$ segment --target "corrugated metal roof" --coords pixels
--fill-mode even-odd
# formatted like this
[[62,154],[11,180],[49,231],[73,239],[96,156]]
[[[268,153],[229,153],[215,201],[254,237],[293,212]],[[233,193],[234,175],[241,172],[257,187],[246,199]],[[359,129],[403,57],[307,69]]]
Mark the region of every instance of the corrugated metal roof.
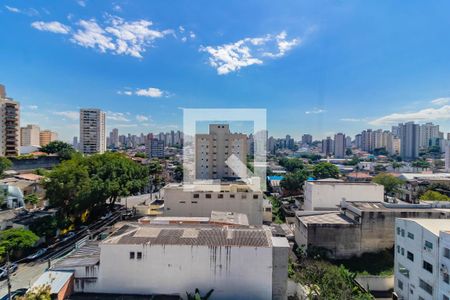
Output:
[[100,249],[97,241],[88,241],[85,245],[78,249],[68,256],[57,262],[52,268],[53,270],[60,269],[68,269],[77,267],[90,266],[95,265],[99,263],[100,257]]

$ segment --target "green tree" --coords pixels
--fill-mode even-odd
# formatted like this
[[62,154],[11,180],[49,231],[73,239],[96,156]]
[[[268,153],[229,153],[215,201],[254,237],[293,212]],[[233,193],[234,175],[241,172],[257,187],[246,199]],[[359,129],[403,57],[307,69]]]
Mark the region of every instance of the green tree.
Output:
[[31,231],[21,228],[11,228],[0,232],[0,254],[2,257],[8,252],[13,255],[18,251],[24,250],[33,247],[37,241],[38,241],[39,237]]
[[177,182],[181,182],[183,179],[184,174],[184,170],[182,165],[177,165],[174,171],[174,178]]
[[75,152],[75,150],[70,144],[60,141],[53,141],[51,142],[45,146],[41,147],[40,151],[50,154],[56,154],[63,160],[65,160],[70,159]]
[[321,162],[313,166],[313,176],[317,179],[334,178],[338,178],[339,176],[339,168],[331,163],[327,162]]
[[288,174],[281,180],[280,185],[283,189],[286,195],[295,195],[300,193],[303,187],[304,182],[306,181],[309,175],[309,173],[305,170],[299,170],[294,173],[290,173]]
[[398,187],[402,185],[404,182],[403,180],[390,174],[384,173],[380,173],[374,177],[372,181],[376,183],[384,186],[385,194],[388,195],[394,195],[397,191]]
[[430,168],[431,164],[427,161],[423,159],[419,159],[419,160],[414,161],[412,164],[413,167],[420,168]]
[[424,200],[441,201],[450,201],[450,197],[449,197],[446,195],[442,194],[439,192],[431,190],[429,190],[420,196],[420,200]]
[[135,155],[135,157],[142,158],[147,158],[147,157],[146,153],[142,152],[137,152]]
[[297,158],[282,158],[279,162],[281,166],[282,166],[289,172],[295,172],[298,170],[304,169],[305,167],[303,161]]
[[5,171],[12,167],[12,163],[8,158],[4,157],[0,157],[0,177],[2,177]]
[[35,287],[29,289],[25,295],[23,296],[17,297],[14,299],[19,300],[51,300],[51,289],[50,285],[44,285]]
[[39,198],[37,194],[33,193],[31,194],[29,194],[24,197],[24,199],[25,203],[33,205],[35,205],[39,203]]
[[187,298],[189,300],[208,300],[211,296],[214,291],[214,289],[212,289],[209,291],[203,296],[202,297],[198,288],[196,288],[194,294],[188,293],[190,292],[186,292]]
[[395,161],[393,162],[392,163],[392,168],[395,170],[399,169],[404,166],[404,163]]

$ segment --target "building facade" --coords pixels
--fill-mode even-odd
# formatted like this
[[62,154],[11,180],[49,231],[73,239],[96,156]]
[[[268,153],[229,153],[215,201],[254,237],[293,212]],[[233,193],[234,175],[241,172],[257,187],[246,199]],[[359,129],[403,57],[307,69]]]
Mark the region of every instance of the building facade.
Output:
[[400,156],[405,160],[414,160],[419,157],[419,152],[420,132],[420,128],[418,124],[414,124],[414,122],[408,122],[406,123],[402,123],[398,125],[398,129],[399,137],[401,141],[401,147]]
[[57,133],[50,130],[42,130],[44,131],[40,131],[40,146],[45,146],[51,142],[54,141],[58,140],[58,135]]
[[19,102],[15,101],[11,98],[7,97],[5,87],[2,85],[0,85],[0,128],[1,132],[0,137],[0,156],[15,156],[19,155],[20,143],[20,106]]
[[164,158],[165,154],[164,150],[165,146],[165,144],[164,140],[160,140],[151,138],[153,139],[149,139],[146,143],[146,152],[148,157],[151,158]]
[[105,113],[99,109],[80,109],[80,151],[85,154],[89,154],[102,153],[106,151],[105,121]]
[[20,133],[21,141],[21,146],[40,146],[40,127],[37,125],[30,124],[25,127],[21,127],[21,135]]
[[[247,178],[247,135],[238,133],[231,133],[228,124],[209,124],[209,134],[197,134],[195,138],[195,164],[196,166],[195,179],[216,179],[235,178],[239,177],[243,178]],[[241,162],[233,168],[226,162],[232,156],[236,157]]]
[[346,147],[346,138],[345,134],[341,133],[337,133],[334,137],[334,157],[337,158],[343,158],[345,157]]

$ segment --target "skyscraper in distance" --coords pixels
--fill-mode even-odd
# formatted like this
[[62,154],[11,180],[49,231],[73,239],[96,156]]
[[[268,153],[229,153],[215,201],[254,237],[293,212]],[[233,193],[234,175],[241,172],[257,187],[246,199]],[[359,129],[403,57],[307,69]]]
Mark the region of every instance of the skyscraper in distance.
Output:
[[106,119],[105,113],[99,109],[91,108],[87,108],[85,109],[80,109],[80,151],[85,154],[102,153],[106,151],[105,118]]

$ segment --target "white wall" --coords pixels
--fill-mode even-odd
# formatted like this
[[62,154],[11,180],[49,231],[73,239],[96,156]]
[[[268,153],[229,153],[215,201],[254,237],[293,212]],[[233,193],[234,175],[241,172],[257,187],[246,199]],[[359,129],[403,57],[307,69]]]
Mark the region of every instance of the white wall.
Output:
[[[444,250],[445,248],[450,249],[450,233],[448,232],[440,232],[440,238],[439,261],[439,268],[444,267],[443,269],[446,269],[448,273],[449,271],[450,273],[450,259],[444,256]],[[443,279],[443,272],[442,274],[440,269],[439,272],[439,292],[438,299],[444,299],[442,295],[445,295],[450,298],[450,286],[449,284],[444,282]]]
[[[175,245],[147,245],[101,244],[100,271],[96,284],[89,285],[85,292],[151,294],[178,294],[185,298],[187,290],[192,292],[198,287],[203,294],[214,287],[213,299],[272,299],[272,248],[254,247],[218,247]],[[144,257],[140,260],[129,258],[129,251],[141,251]]]
[[347,201],[363,201],[384,202],[384,187],[381,185],[370,183],[354,183],[332,182],[313,182],[305,182],[305,203],[304,207],[305,211],[318,210],[338,210],[338,206],[343,198]]
[[[186,191],[176,188],[169,188],[164,190],[164,216],[171,216],[198,217],[210,217],[212,211],[225,211],[246,214],[250,225],[261,225],[263,222],[263,194],[259,192],[202,192]],[[194,194],[199,194],[199,198],[194,198]],[[206,198],[206,194],[210,194],[212,198]],[[252,195],[257,195],[259,199],[254,199]],[[223,195],[223,198],[218,198],[219,193]],[[230,197],[230,194],[234,195],[234,199]],[[241,197],[245,195],[245,200]]]

